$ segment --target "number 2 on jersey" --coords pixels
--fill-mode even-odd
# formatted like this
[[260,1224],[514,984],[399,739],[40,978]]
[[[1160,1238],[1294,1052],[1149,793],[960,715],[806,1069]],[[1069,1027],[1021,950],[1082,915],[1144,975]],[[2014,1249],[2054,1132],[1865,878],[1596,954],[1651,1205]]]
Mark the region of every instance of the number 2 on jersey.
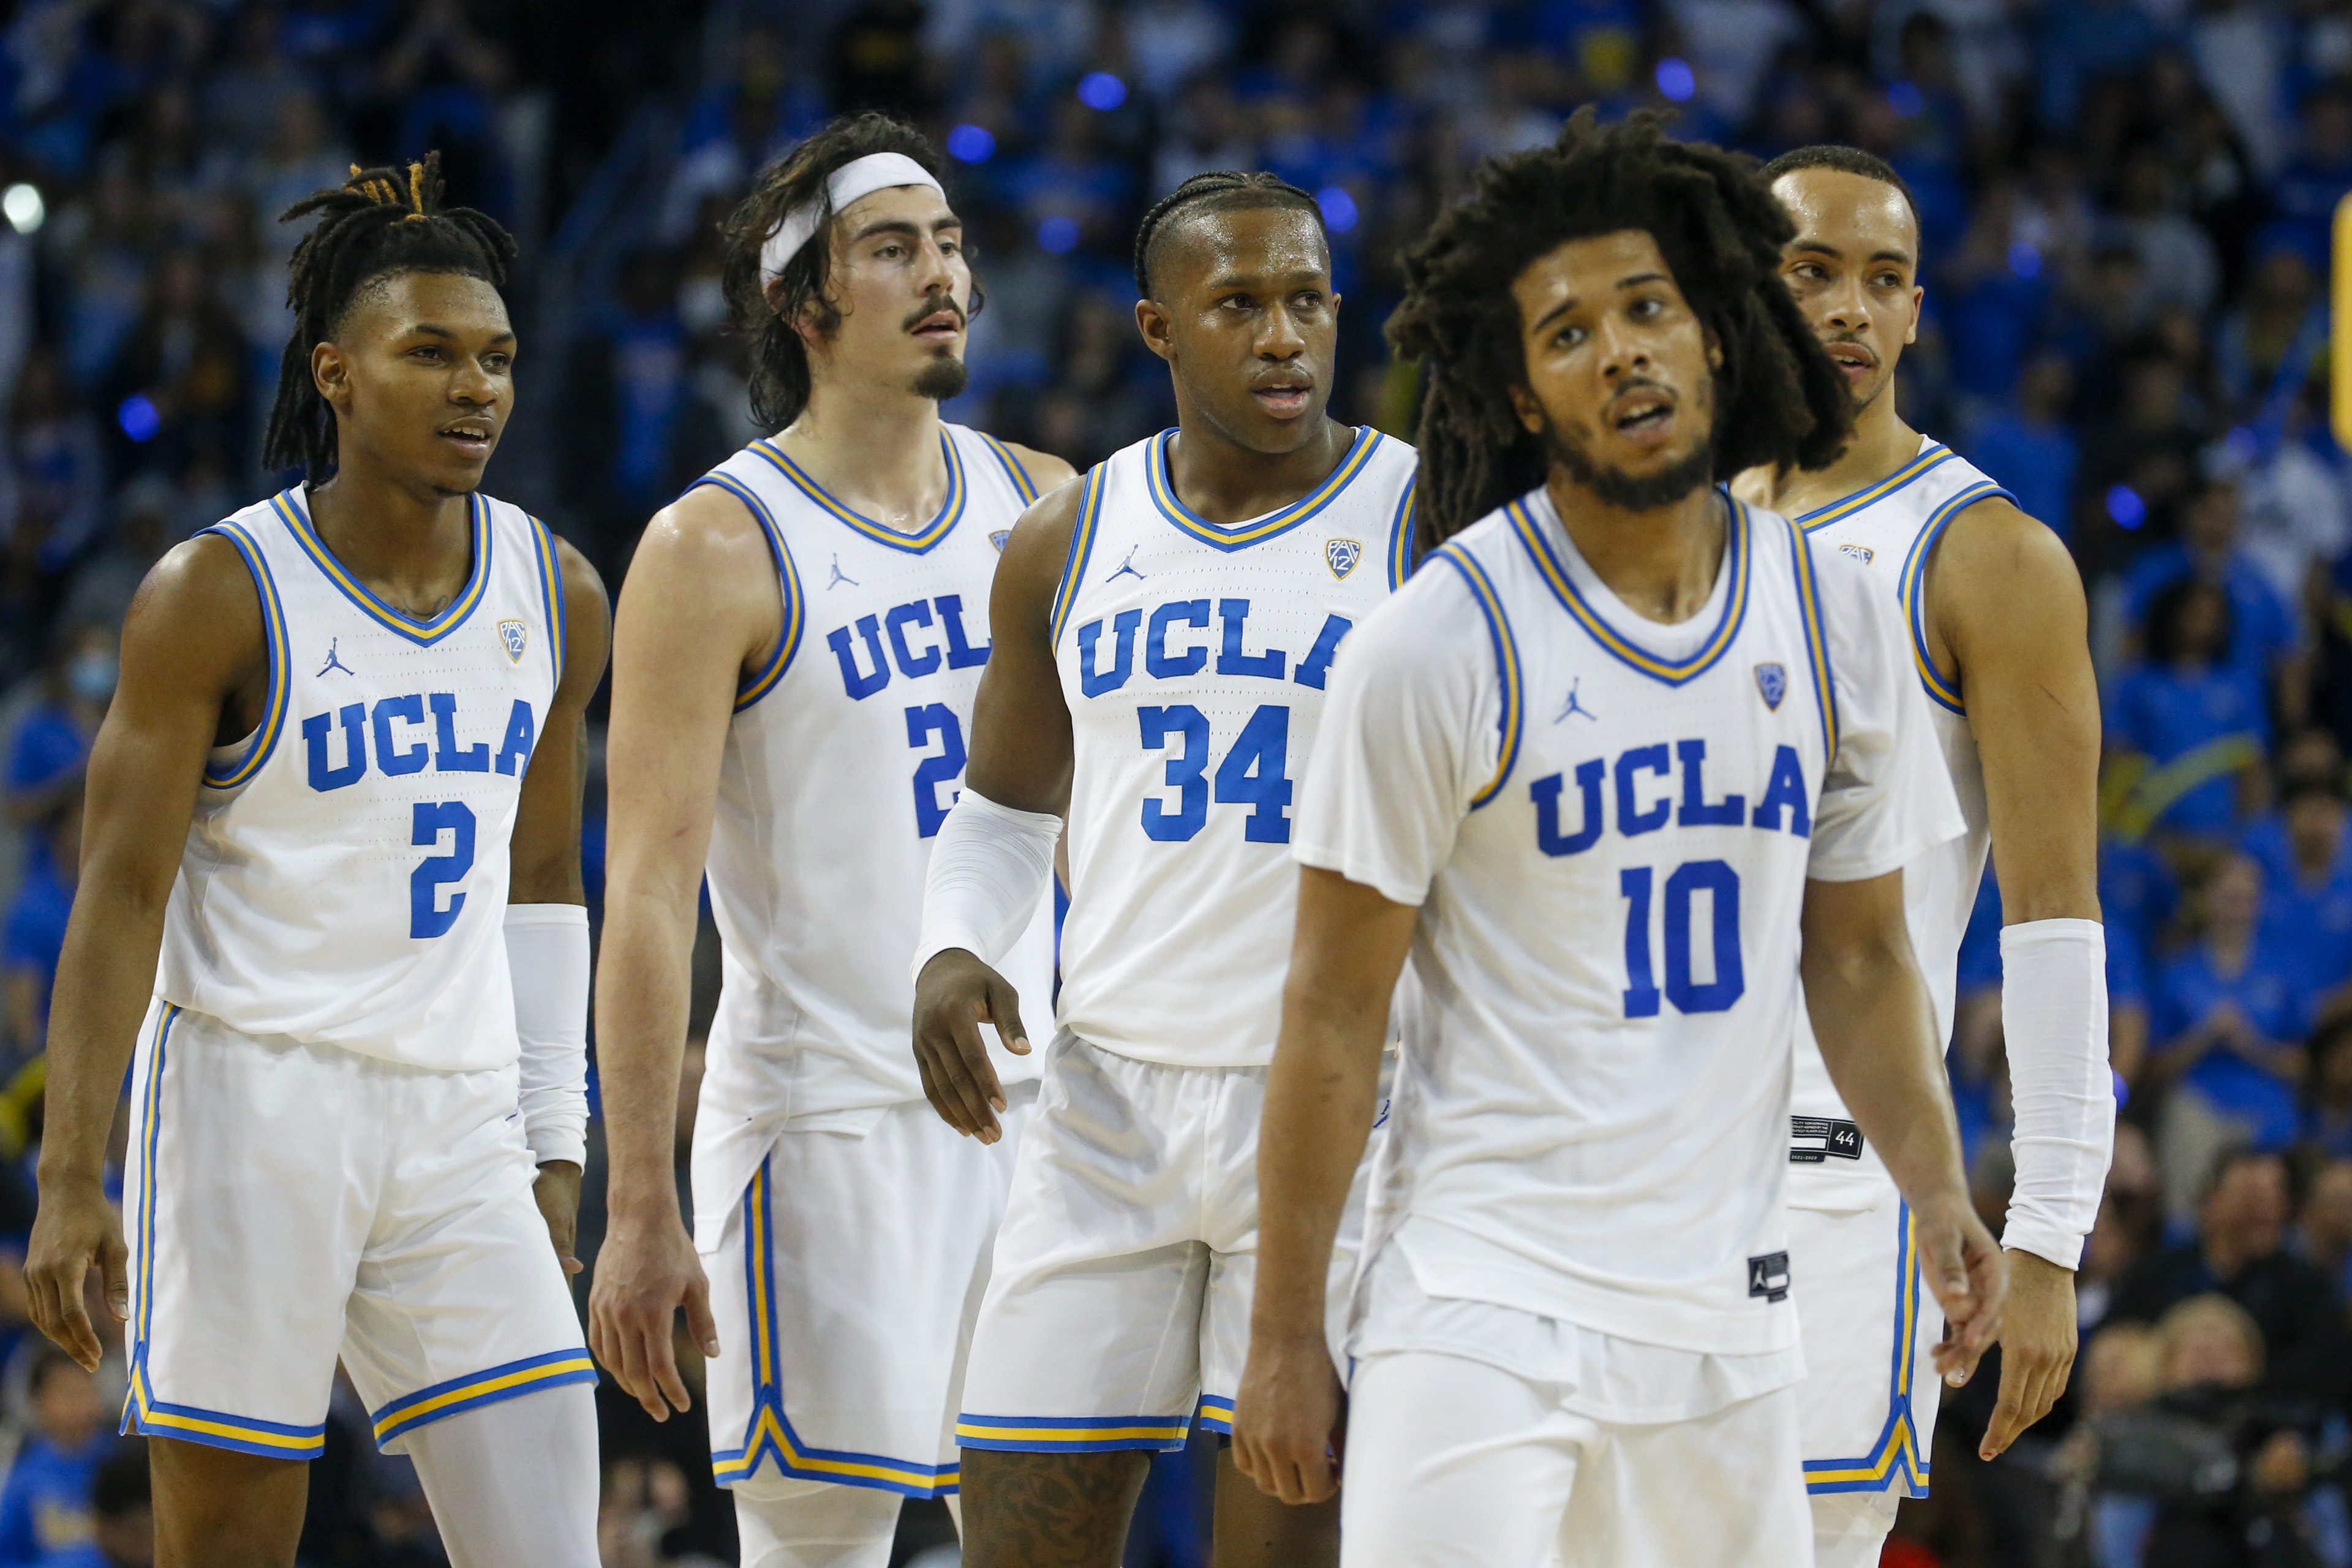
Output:
[[[1664,997],[1683,1014],[1726,1012],[1744,994],[1744,970],[1740,946],[1739,879],[1735,869],[1719,858],[1683,863],[1666,879],[1663,923],[1665,953]],[[1627,984],[1622,995],[1626,1017],[1651,1017],[1660,1014],[1661,994],[1654,970],[1650,933],[1654,868],[1641,866],[1620,870],[1621,895],[1628,904],[1624,942]],[[1710,895],[1714,979],[1702,984],[1694,980],[1692,955],[1693,895],[1703,890]]]
[[[1290,822],[1283,811],[1292,799],[1293,786],[1286,774],[1290,708],[1265,703],[1255,710],[1213,774],[1214,797],[1219,803],[1249,805],[1254,808],[1244,820],[1244,838],[1250,842],[1282,844],[1290,841]],[[1207,718],[1192,704],[1139,707],[1141,744],[1146,751],[1168,749],[1172,740],[1181,737],[1183,748],[1165,764],[1165,785],[1179,792],[1177,808],[1171,813],[1160,800],[1146,798],[1141,808],[1141,824],[1148,837],[1160,842],[1188,842],[1205,826],[1211,781],[1208,775],[1210,729]]]
[[477,818],[463,802],[416,802],[413,807],[412,844],[438,847],[444,830],[452,834],[451,853],[428,856],[411,873],[411,938],[434,938],[444,934],[453,926],[467,899],[464,890],[451,892],[446,909],[439,906],[441,888],[464,881],[475,861]]

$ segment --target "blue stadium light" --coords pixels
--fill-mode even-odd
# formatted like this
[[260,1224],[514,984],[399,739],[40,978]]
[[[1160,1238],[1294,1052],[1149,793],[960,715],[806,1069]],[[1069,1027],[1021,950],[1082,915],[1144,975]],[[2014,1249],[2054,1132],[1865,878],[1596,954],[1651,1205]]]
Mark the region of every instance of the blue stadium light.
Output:
[[1343,186],[1333,184],[1317,190],[1315,198],[1322,212],[1326,225],[1332,231],[1345,233],[1356,226],[1360,217],[1359,208],[1351,195]]
[[975,124],[962,123],[953,127],[947,135],[945,144],[950,155],[960,161],[971,163],[984,163],[992,156],[996,143],[993,134],[985,128]]
[[153,438],[161,430],[161,415],[151,400],[143,395],[134,394],[121,401],[117,412],[118,423],[124,435],[136,443],[143,443]]
[[2042,266],[2042,258],[2038,248],[2030,243],[2023,240],[2012,242],[2009,248],[2008,257],[2010,268],[2014,275],[2022,279],[2032,279],[2038,276]]
[[1678,58],[1669,57],[1659,61],[1654,73],[1655,85],[1660,93],[1669,100],[1679,103],[1687,101],[1695,95],[1696,84],[1693,68],[1687,62]]
[[1106,112],[1118,109],[1125,102],[1128,93],[1127,85],[1118,77],[1110,73],[1098,71],[1087,74],[1079,81],[1076,96],[1089,108]]
[[1898,80],[1890,86],[1887,91],[1887,103],[1898,116],[1906,119],[1917,116],[1924,109],[1924,97],[1918,88],[1910,82]]
[[2147,519],[2147,506],[2140,495],[2127,485],[2116,484],[2106,492],[2105,504],[2110,518],[2120,527],[2127,531],[2137,530]]
[[1074,219],[1059,215],[1046,217],[1039,225],[1036,233],[1037,243],[1045,251],[1058,255],[1067,253],[1076,247],[1079,237],[1079,226]]

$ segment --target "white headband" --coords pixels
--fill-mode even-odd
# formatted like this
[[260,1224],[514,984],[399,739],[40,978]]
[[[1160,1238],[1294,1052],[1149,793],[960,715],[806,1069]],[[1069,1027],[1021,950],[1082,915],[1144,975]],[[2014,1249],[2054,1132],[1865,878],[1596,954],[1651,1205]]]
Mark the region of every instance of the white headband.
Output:
[[789,212],[761,249],[761,266],[763,283],[773,281],[816,233],[826,206],[835,216],[861,198],[881,189],[924,185],[945,195],[938,180],[911,157],[897,153],[878,153],[856,159],[837,169],[827,179],[827,203],[812,200]]

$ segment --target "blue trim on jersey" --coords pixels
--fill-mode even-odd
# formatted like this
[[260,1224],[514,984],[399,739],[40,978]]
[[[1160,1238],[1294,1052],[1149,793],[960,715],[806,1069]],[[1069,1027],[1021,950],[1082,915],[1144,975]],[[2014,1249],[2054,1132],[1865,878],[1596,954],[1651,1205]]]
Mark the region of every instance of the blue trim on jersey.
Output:
[[938,514],[920,531],[910,535],[864,516],[830,495],[769,438],[752,442],[747,449],[761,458],[821,509],[870,540],[908,553],[926,553],[948,535],[962,514],[968,489],[960,451],[943,427],[939,435],[948,470],[948,491]]
[[1835,763],[1841,733],[1832,664],[1819,600],[1818,584],[1808,540],[1801,529],[1791,524],[1790,531],[1794,576],[1824,742],[1824,772]]
[[715,472],[697,481],[688,490],[709,484],[723,489],[745,504],[761,527],[778,571],[781,602],[780,635],[774,651],[756,674],[740,683],[731,711],[740,713],[764,697],[779,682],[795,655],[805,626],[805,597],[778,523],[762,500],[747,485],[729,475]]
[[1882,500],[1912,484],[1958,455],[1940,444],[1929,441],[1925,448],[1908,463],[1885,478],[1823,506],[1790,520],[1807,531],[1827,526]]
[[1400,497],[1393,521],[1389,563],[1390,584],[1392,591],[1401,586],[1410,576],[1413,568],[1412,549],[1417,519],[1417,471],[1405,484]]
[[490,574],[494,537],[488,500],[477,491],[467,496],[474,537],[472,574],[456,598],[435,616],[420,620],[381,601],[342,565],[316,532],[306,508],[293,500],[299,493],[291,488],[271,499],[270,503],[301,550],[356,607],[385,627],[420,646],[431,647],[462,626],[484,597]]
[[745,1190],[742,1205],[744,1258],[751,1336],[752,1413],[740,1447],[712,1451],[714,1477],[722,1487],[748,1479],[770,1458],[785,1476],[873,1489],[919,1498],[940,1496],[959,1489],[960,1465],[938,1466],[858,1452],[821,1449],[803,1443],[795,1433],[783,1407],[779,1320],[774,1289],[775,1263],[771,1210],[771,1160],[763,1160]]
[[1183,1447],[1189,1434],[1189,1419],[1184,1415],[1065,1417],[1003,1416],[961,1412],[955,1434],[960,1447],[1016,1452],[1062,1452],[1171,1451]]
[[1912,638],[1915,664],[1926,693],[1934,700],[1954,713],[1966,714],[1958,679],[1948,680],[1933,663],[1927,637],[1924,587],[1926,563],[1941,534],[1960,510],[1987,499],[2005,499],[2015,504],[2014,495],[1988,479],[1967,487],[1937,506],[1915,539],[1903,566],[1900,592]]
[[1204,1394],[1200,1399],[1194,1417],[1196,1424],[1211,1431],[1230,1436],[1234,1429],[1234,1400]]
[[1449,542],[1433,552],[1433,558],[1444,558],[1462,575],[1486,621],[1496,665],[1503,700],[1498,717],[1499,753],[1496,773],[1472,798],[1469,808],[1475,811],[1495,798],[1506,784],[1515,766],[1523,728],[1524,706],[1522,672],[1515,640],[1496,591],[1484,569],[1467,549]]
[[217,773],[208,761],[201,775],[205,785],[222,790],[238,787],[252,778],[273,752],[283,727],[290,695],[290,658],[286,621],[274,580],[259,546],[240,525],[226,520],[200,531],[219,534],[238,552],[255,583],[264,622],[267,669],[264,713],[243,756],[224,773]]
[[1359,426],[1356,438],[1339,464],[1313,490],[1286,506],[1260,519],[1234,525],[1215,524],[1193,512],[1179,497],[1168,469],[1168,455],[1177,432],[1173,427],[1154,437],[1143,458],[1148,489],[1159,511],[1182,532],[1222,551],[1234,552],[1286,533],[1325,510],[1365,467],[1385,437],[1378,430]]
[[539,566],[551,639],[551,677],[554,689],[562,687],[566,650],[565,589],[551,532],[541,520],[530,518],[534,550]]
[[405,1433],[460,1413],[557,1386],[596,1382],[598,1376],[587,1349],[581,1347],[520,1359],[437,1384],[394,1400],[371,1414],[373,1434],[379,1448]]
[[1108,463],[1091,468],[1085,478],[1078,517],[1073,531],[1061,579],[1053,600],[1049,621],[1049,649],[1055,648],[1070,617],[1097,536],[1104,495],[1108,487]]
[[1748,599],[1752,526],[1748,507],[1719,489],[1728,507],[1726,554],[1730,581],[1717,627],[1692,655],[1681,660],[1668,659],[1647,651],[1620,634],[1586,601],[1523,496],[1507,504],[1504,510],[1526,550],[1559,603],[1604,649],[1634,670],[1673,687],[1685,684],[1707,671],[1733,644],[1742,626]]
[[1004,469],[1024,506],[1034,503],[1040,493],[1034,481],[1006,445],[983,432],[974,431],[986,445]]
[[141,1246],[138,1289],[139,1310],[132,1360],[143,1363],[153,1319],[153,1268],[157,1183],[155,1163],[160,1143],[161,1080],[164,1070],[169,1033],[183,1009],[166,1001],[161,1005],[152,1029],[142,1112],[144,1130],[137,1220]]
[[1902,1233],[1895,1287],[1896,1310],[1889,1376],[1888,1415],[1869,1452],[1858,1458],[1804,1461],[1807,1491],[1817,1494],[1884,1490],[1901,1484],[1909,1496],[1927,1496],[1930,1475],[1929,1459],[1922,1450],[1911,1406],[1921,1295],[1921,1279],[1916,1226],[1906,1201],[1900,1205],[1897,1222]]

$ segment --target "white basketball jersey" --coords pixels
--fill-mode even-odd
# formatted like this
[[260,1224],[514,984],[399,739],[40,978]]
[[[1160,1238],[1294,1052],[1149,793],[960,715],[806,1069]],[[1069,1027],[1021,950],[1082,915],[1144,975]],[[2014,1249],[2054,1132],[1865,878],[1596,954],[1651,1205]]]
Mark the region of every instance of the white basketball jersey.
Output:
[[1721,1355],[1776,1352],[1796,1343],[1782,1208],[1790,1064],[1806,881],[1883,876],[1957,820],[1921,812],[1910,772],[1936,773],[1921,701],[1892,668],[1900,628],[1858,573],[1835,570],[1785,519],[1729,502],[1724,558],[1709,602],[1690,620],[1668,626],[1634,616],[1586,564],[1539,489],[1442,546],[1343,658],[1302,810],[1297,857],[1421,908],[1404,990],[1403,1043],[1372,1229],[1402,1246],[1428,1294],[1491,1301],[1643,1342]]
[[1345,636],[1395,589],[1409,570],[1416,453],[1406,444],[1363,427],[1343,460],[1315,490],[1275,512],[1230,525],[1209,522],[1183,504],[1169,477],[1172,430],[1122,449],[1090,472],[1052,620],[1053,644],[1073,727],[1076,761],[1067,817],[1072,900],[1064,928],[1060,1026],[1115,1054],[1181,1066],[1262,1066],[1271,1058],[1291,943],[1297,873],[1289,859],[1293,790],[1312,749],[1331,663]]
[[[706,875],[723,947],[723,984],[709,1044],[698,1145],[781,1119],[891,1105],[923,1097],[908,1033],[914,996],[907,963],[918,942],[923,888],[933,839],[960,790],[973,698],[989,653],[988,597],[1003,542],[1036,490],[1005,447],[969,427],[941,426],[950,486],[940,512],[918,531],[905,532],[863,516],[827,493],[772,440],[754,441],[704,479],[743,501],[768,539],[781,585],[783,631],[761,670],[740,688],[726,742]],[[1042,1022],[1051,1005],[1052,913],[1049,897],[1003,965],[1029,1018]],[[1034,1077],[1045,1038],[1036,1056],[994,1058],[1005,1081]],[[721,1210],[741,1192],[730,1172],[709,1178]]]
[[382,602],[338,561],[314,529],[299,486],[213,526],[246,560],[261,602],[269,662],[265,719],[251,738],[211,753],[166,918],[156,989],[164,999],[249,1035],[280,1035],[420,1067],[457,1072],[504,1066],[519,1055],[512,993],[502,931],[509,893],[509,847],[524,775],[561,676],[563,656],[562,577],[546,528],[513,506],[474,493],[472,573],[455,600],[430,619],[417,620]]
[[[1902,666],[1916,675],[1929,701],[1929,712],[1967,826],[1965,834],[1934,847],[1904,869],[1906,912],[1914,949],[1935,1006],[1939,1040],[1948,1046],[1955,1019],[1958,953],[1982,879],[1990,845],[1990,822],[1981,768],[1958,682],[1935,668],[1927,639],[1925,584],[1927,563],[1945,528],[1962,510],[1990,497],[2015,498],[1948,447],[1924,437],[1916,459],[1879,482],[1795,520],[1819,553],[1829,550],[1863,566],[1899,605],[1909,632]],[[1801,1013],[1792,1105],[1792,1202],[1832,1207],[1868,1206],[1890,1184],[1876,1149],[1866,1147],[1823,1065],[1808,1021]]]

